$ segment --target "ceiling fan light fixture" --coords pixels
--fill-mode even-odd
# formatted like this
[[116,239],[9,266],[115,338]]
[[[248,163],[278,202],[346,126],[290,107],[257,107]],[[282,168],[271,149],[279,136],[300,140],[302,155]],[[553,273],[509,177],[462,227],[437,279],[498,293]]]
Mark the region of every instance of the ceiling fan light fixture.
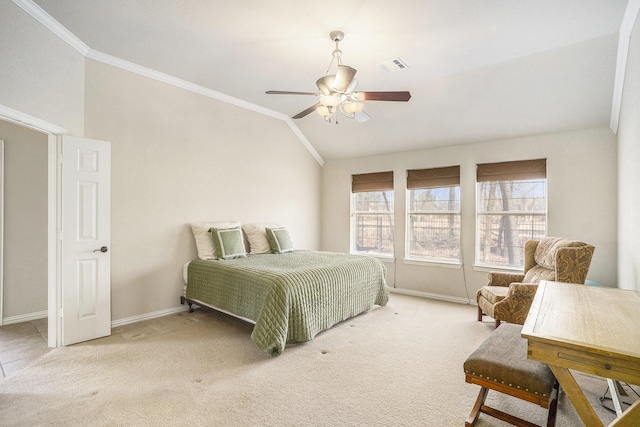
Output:
[[326,119],[331,117],[333,114],[332,107],[327,106],[323,105],[319,105],[315,110],[318,114]]
[[344,65],[340,64],[336,73],[332,88],[336,91],[343,93],[347,93],[350,85],[357,70],[351,67]]
[[353,78],[350,83],[345,92],[347,94],[351,94],[356,88],[358,84],[358,81],[354,78]]
[[346,101],[342,104],[342,108],[344,112],[348,115],[353,115],[362,111],[364,107],[364,103],[359,101]]
[[334,95],[323,95],[319,97],[319,101],[323,106],[330,107],[335,107],[341,103],[341,97]]
[[[391,101],[408,102],[412,95],[407,91],[379,92],[355,92],[358,82],[354,77],[358,70],[342,64],[342,52],[339,48],[339,42],[344,38],[344,33],[340,31],[334,31],[329,34],[331,39],[336,44],[331,61],[324,76],[315,81],[318,88],[318,93],[285,91],[267,91],[266,94],[286,94],[313,95],[318,97],[318,102],[314,105],[291,117],[297,119],[304,117],[314,111],[324,118],[324,122],[331,122],[332,117],[339,111],[345,117],[362,122],[369,120],[370,116],[363,110],[365,101]],[[337,67],[335,74],[329,74],[333,66]]]
[[334,92],[333,88],[334,82],[336,76],[332,74],[333,75],[326,75],[323,77],[317,80],[316,84],[320,92],[325,95],[329,95],[333,92]]

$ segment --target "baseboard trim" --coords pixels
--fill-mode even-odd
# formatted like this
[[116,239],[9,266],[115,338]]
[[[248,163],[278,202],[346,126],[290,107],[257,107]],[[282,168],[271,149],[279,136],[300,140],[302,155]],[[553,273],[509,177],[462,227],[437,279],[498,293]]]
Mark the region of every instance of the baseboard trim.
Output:
[[390,288],[390,293],[395,293],[426,298],[446,301],[468,305],[470,304],[470,301],[466,298],[455,297],[446,295],[424,292],[406,289],[396,288]]
[[[188,310],[188,306],[181,306],[149,313],[116,320],[111,322],[111,326],[112,328],[130,324],[174,314]],[[46,319],[48,316],[48,311],[42,311],[40,312],[31,313],[4,318],[2,324],[7,325],[42,319]]]
[[[172,308],[120,319],[111,322],[111,327],[113,328],[166,316],[189,310],[187,306],[181,306]],[[395,293],[440,300],[464,304],[471,304],[467,299],[437,294],[397,288],[390,288],[390,293]],[[44,319],[48,317],[48,311],[41,311],[39,312],[31,313],[4,318],[2,324],[7,325],[36,320]]]
[[31,321],[36,320],[44,319],[48,317],[48,313],[46,310],[38,312],[31,313],[3,318],[2,323],[3,325],[7,325],[14,324]]
[[130,324],[135,323],[142,321],[149,320],[174,314],[189,310],[187,306],[181,306],[168,309],[152,312],[144,314],[116,320],[111,322],[111,327],[113,328]]

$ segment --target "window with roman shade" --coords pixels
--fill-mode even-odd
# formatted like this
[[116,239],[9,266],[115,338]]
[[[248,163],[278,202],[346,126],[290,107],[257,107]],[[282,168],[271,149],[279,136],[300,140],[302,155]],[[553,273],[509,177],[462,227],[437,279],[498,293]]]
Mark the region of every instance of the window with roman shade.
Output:
[[388,172],[382,172],[352,175],[351,206],[351,231],[352,235],[351,242],[351,249],[353,253],[358,253],[385,256],[394,256],[394,240],[393,236],[394,228],[394,210],[393,171]]
[[455,263],[460,263],[460,166],[445,167],[413,170],[407,170],[407,190],[408,194],[407,221],[407,259],[412,259],[436,262]]
[[523,267],[523,245],[528,240],[536,240],[546,236],[547,214],[547,186],[546,159],[529,160],[478,164],[476,169],[477,177],[476,264],[481,265],[519,269]]

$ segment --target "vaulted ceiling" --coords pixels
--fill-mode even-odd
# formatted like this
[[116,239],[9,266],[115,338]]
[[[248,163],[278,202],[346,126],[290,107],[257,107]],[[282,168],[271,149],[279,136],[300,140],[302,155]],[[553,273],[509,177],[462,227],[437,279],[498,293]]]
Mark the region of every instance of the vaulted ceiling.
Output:
[[[334,159],[500,139],[505,138],[608,126],[611,112],[619,32],[628,0],[409,0],[387,1],[345,0],[339,1],[259,0],[33,0],[41,8],[92,49],[158,71],[291,117],[317,102],[315,97],[306,95],[266,95],[266,90],[316,91],[315,81],[326,73],[335,46],[328,36],[331,30],[343,30],[346,36],[340,45],[343,63],[357,69],[358,89],[370,91],[410,90],[412,97],[408,103],[367,101],[364,109],[372,118],[364,124],[344,117],[327,124],[315,113],[293,122],[323,158]],[[377,64],[400,58],[409,68],[385,74]]]

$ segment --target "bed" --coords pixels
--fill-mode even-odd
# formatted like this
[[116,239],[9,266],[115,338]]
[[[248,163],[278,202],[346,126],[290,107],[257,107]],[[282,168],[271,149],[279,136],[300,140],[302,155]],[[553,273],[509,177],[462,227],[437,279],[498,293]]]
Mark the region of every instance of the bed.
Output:
[[373,257],[330,252],[294,250],[284,253],[255,254],[231,259],[195,259],[188,263],[184,302],[213,308],[254,323],[251,339],[259,349],[274,356],[281,355],[287,342],[302,342],[311,340],[319,333],[342,321],[372,309],[375,305],[386,306],[389,295],[385,277],[386,269],[382,262]]

